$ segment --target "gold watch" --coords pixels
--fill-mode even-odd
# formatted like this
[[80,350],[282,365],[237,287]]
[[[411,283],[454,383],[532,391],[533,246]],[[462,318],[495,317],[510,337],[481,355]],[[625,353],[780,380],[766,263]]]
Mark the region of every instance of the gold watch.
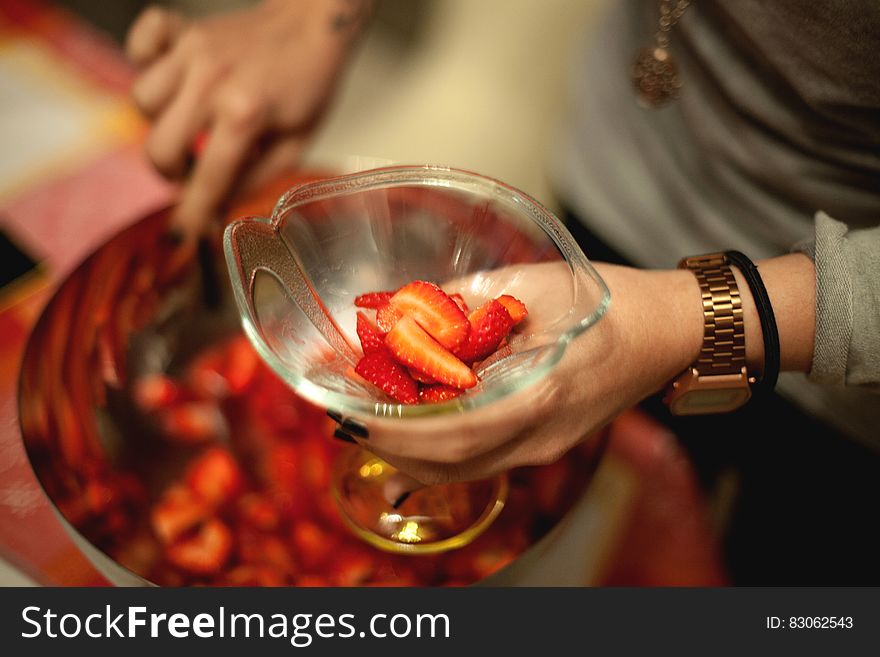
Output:
[[740,293],[727,258],[722,252],[685,258],[679,262],[679,268],[688,269],[696,276],[701,291],[704,320],[704,334],[702,346],[697,360],[671,383],[664,400],[674,415],[694,415],[730,412],[744,405],[751,397],[750,383],[754,382],[749,377],[745,362],[745,337]]

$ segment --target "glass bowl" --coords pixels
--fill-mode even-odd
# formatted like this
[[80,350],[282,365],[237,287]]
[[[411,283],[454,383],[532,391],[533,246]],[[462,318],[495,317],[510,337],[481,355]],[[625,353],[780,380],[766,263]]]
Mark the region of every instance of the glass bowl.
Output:
[[[331,408],[348,417],[410,418],[471,411],[523,390],[545,377],[562,358],[568,344],[602,318],[610,300],[609,290],[563,224],[537,201],[507,184],[471,172],[436,166],[398,166],[362,172],[294,187],[281,197],[270,217],[247,217],[229,224],[224,234],[224,250],[243,327],[264,361],[300,395],[324,408]],[[369,291],[394,290],[415,279],[437,282],[449,292],[459,292],[472,307],[503,293],[518,297],[530,310],[529,319],[510,340],[507,355],[478,370],[479,384],[459,397],[443,403],[417,406],[399,404],[356,376],[352,372],[360,353],[355,331],[355,296]],[[530,264],[560,268],[559,289],[551,290],[558,303],[540,303],[547,290],[525,285]]]

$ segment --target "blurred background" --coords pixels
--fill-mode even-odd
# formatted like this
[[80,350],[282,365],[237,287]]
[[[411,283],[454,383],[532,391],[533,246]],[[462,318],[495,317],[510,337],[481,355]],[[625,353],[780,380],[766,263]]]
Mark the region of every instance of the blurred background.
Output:
[[[604,0],[511,0],[418,0],[381,0],[332,109],[309,152],[308,162],[335,165],[353,156],[381,161],[446,164],[478,171],[513,184],[548,204],[553,199],[545,178],[547,149],[553,130],[564,111],[566,81],[574,53]],[[73,11],[121,43],[132,21],[147,3],[134,0],[59,0],[58,4]],[[256,3],[252,0],[178,0],[158,3],[192,16],[202,16]]]

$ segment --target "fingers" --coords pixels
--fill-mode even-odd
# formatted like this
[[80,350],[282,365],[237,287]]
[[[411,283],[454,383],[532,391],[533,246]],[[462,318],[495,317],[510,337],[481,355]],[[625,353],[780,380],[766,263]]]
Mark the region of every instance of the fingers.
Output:
[[296,134],[275,138],[268,147],[260,153],[259,160],[242,172],[236,184],[236,193],[247,193],[276,178],[280,173],[293,170],[300,162],[305,149],[308,137],[304,134],[296,133]]
[[188,238],[196,236],[216,214],[219,207],[227,197],[238,175],[243,163],[252,151],[253,144],[263,129],[265,120],[261,112],[245,100],[239,105],[229,105],[219,111],[217,121],[197,162],[175,213],[174,222],[176,228]]
[[139,66],[146,66],[166,52],[186,25],[185,19],[178,13],[156,6],[150,6],[142,12],[129,31],[125,45],[125,50],[128,57],[133,63]]
[[179,50],[175,50],[157,59],[135,82],[132,89],[132,96],[135,103],[144,115],[151,118],[156,116],[169,104],[179,88],[183,75],[183,61]]
[[463,414],[411,420],[404,422],[376,419],[369,424],[369,448],[392,454],[397,458],[451,464],[459,464],[491,451],[525,431],[547,424],[555,411],[558,393],[555,383],[549,378],[535,387],[480,409]]
[[161,173],[170,178],[180,178],[186,171],[190,158],[190,152],[197,135],[206,125],[209,117],[210,107],[206,100],[214,80],[212,74],[202,66],[191,66],[186,72],[179,92],[155,123],[146,144],[147,155]]
[[402,472],[397,472],[388,479],[383,487],[383,494],[386,500],[392,507],[397,508],[408,498],[411,493],[423,487],[422,483]]
[[537,457],[531,446],[536,437],[528,431],[514,436],[509,440],[490,451],[458,463],[439,463],[434,461],[402,458],[369,445],[369,450],[396,468],[402,473],[399,479],[390,478],[383,493],[386,499],[393,505],[405,494],[422,487],[457,482],[485,479],[507,471],[514,467],[543,463],[545,459]]

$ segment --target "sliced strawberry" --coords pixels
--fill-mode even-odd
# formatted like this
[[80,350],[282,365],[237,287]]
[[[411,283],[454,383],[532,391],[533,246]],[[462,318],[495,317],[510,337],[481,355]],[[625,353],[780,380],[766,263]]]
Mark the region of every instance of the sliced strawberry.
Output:
[[226,421],[222,413],[215,402],[191,402],[177,405],[161,410],[159,417],[165,438],[172,441],[189,444],[196,444],[212,442],[224,437],[228,432]]
[[248,493],[239,498],[236,508],[240,519],[249,525],[265,531],[272,531],[278,528],[280,521],[278,510],[269,498],[259,493]]
[[433,338],[447,349],[454,350],[466,340],[470,327],[467,317],[453,300],[440,288],[435,284],[422,281],[414,281],[400,289],[391,299],[391,306],[402,313],[411,317]]
[[166,554],[168,561],[177,567],[197,575],[209,575],[217,573],[223,568],[232,551],[233,541],[231,533],[223,522],[213,519],[202,524],[195,535],[181,539],[168,547]]
[[438,403],[450,400],[462,394],[460,389],[442,384],[422,386],[419,393],[421,403]]
[[513,320],[503,305],[496,300],[490,300],[470,314],[471,329],[466,342],[454,353],[465,363],[471,363],[482,360],[493,353],[508,334],[513,326]]
[[379,309],[376,316],[379,331],[383,334],[387,334],[402,317],[402,313],[389,303]]
[[380,351],[386,351],[384,344],[383,337],[376,327],[367,317],[364,313],[359,311],[357,314],[357,325],[356,329],[363,351],[365,355]]
[[133,395],[136,402],[143,411],[149,412],[170,406],[179,400],[181,393],[177,384],[170,378],[163,374],[155,374],[142,377],[134,383]]
[[381,291],[377,292],[372,292],[357,296],[354,303],[358,307],[364,308],[379,309],[388,304],[395,292],[391,291]]
[[291,534],[291,541],[295,549],[294,558],[308,569],[315,569],[329,558],[333,558],[335,552],[332,537],[328,532],[310,520],[301,520],[294,525]]
[[408,404],[418,404],[418,388],[416,382],[410,377],[405,368],[395,361],[387,351],[383,350],[367,354],[360,360],[355,368],[355,372],[396,400]]
[[197,397],[204,400],[213,400],[225,398],[229,393],[229,384],[224,373],[226,357],[224,351],[218,348],[211,348],[201,352],[187,367],[186,381],[188,386]]
[[439,382],[461,389],[466,389],[476,385],[477,379],[472,370],[435,340],[411,317],[405,315],[386,336],[385,342],[392,354],[399,362],[428,376]]
[[227,382],[229,393],[234,394],[242,394],[256,378],[261,360],[258,354],[247,338],[242,335],[231,341],[227,348],[226,361],[223,373]]
[[431,377],[424,374],[414,369],[408,368],[408,372],[413,379],[420,383],[428,385],[437,383],[437,381]]
[[456,293],[449,296],[456,304],[463,313],[468,314],[470,313],[469,307],[461,295]]
[[211,448],[198,457],[189,467],[185,476],[185,481],[195,493],[212,505],[220,505],[233,500],[243,486],[243,475],[235,459],[229,452],[222,448]]
[[506,308],[515,325],[519,324],[522,321],[528,316],[528,311],[524,303],[512,296],[508,295],[501,295],[496,300]]
[[177,483],[165,491],[158,502],[153,506],[150,516],[150,521],[153,531],[162,543],[171,543],[184,533],[210,517],[212,511],[207,503],[188,488]]

